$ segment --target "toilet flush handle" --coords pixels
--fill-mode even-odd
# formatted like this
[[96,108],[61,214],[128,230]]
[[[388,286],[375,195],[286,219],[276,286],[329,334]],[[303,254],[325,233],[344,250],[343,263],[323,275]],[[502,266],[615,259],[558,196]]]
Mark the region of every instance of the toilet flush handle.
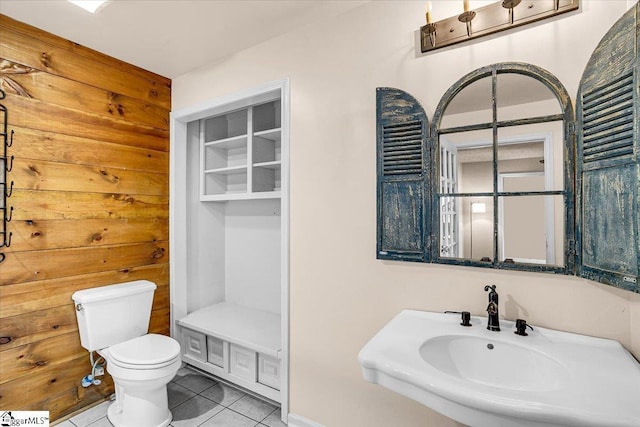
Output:
[[82,304],[76,304],[76,310],[78,311],[82,311],[83,309],[83,308]]

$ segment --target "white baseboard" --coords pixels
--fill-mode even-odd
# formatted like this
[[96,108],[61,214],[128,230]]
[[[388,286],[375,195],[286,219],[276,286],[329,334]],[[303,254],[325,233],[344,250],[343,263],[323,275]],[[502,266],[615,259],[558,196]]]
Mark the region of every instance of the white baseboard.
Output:
[[308,419],[299,415],[292,413],[288,413],[288,427],[324,427],[323,425]]

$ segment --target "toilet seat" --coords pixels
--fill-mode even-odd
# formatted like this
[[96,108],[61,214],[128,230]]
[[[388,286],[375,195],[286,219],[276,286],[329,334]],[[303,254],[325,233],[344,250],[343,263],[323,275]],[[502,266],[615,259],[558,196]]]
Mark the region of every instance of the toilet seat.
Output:
[[153,334],[147,334],[112,346],[108,348],[109,358],[109,362],[122,368],[143,370],[152,369],[157,369],[173,364],[180,356],[180,346],[177,341],[172,338],[163,335]]

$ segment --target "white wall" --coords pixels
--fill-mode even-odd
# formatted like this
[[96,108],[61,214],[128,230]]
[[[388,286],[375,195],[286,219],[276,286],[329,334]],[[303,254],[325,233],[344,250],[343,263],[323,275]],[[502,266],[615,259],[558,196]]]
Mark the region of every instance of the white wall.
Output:
[[186,286],[187,313],[179,315],[176,319],[205,306],[220,302],[225,300],[225,205],[221,203],[200,203],[200,170],[199,166],[200,146],[200,128],[198,120],[188,124],[186,157],[187,155],[186,185],[178,191],[186,193],[186,244],[187,248],[186,265],[186,284],[176,284],[175,288]]
[[225,299],[244,306],[256,308],[280,314],[281,282],[280,270],[281,262],[281,234],[280,199],[267,199],[265,200],[226,202],[225,207],[225,284]]
[[[327,426],[449,426],[455,423],[421,405],[363,380],[355,357],[363,344],[402,308],[429,310],[464,309],[483,315],[486,305],[485,284],[496,283],[500,297],[501,314],[508,318],[523,317],[535,325],[617,339],[640,358],[640,296],[573,277],[411,263],[377,261],[375,257],[376,210],[375,197],[375,87],[392,86],[408,91],[420,100],[430,117],[447,88],[466,73],[482,66],[506,60],[533,63],[555,74],[574,97],[587,59],[603,34],[626,11],[627,1],[585,1],[578,13],[423,55],[416,53],[416,32],[424,20],[424,1],[373,1],[330,21],[314,24],[173,80],[173,110],[286,76],[291,78],[291,282],[290,411]],[[457,13],[458,2],[434,2],[433,14],[436,19]]]

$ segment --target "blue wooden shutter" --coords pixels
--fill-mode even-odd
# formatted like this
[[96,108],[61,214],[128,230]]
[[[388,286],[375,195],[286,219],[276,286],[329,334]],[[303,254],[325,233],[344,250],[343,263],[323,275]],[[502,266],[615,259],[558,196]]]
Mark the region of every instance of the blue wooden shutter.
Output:
[[577,237],[578,273],[584,277],[640,293],[639,275],[640,261],[640,201],[639,197],[640,175],[640,132],[639,128],[640,114],[639,84],[640,72],[637,37],[638,21],[640,17],[640,5],[636,3],[610,30],[601,41],[589,61],[582,77],[577,98],[578,137],[577,144],[577,202]]
[[430,165],[430,158],[426,143],[429,129],[427,116],[419,103],[410,95],[400,90],[392,88],[377,88],[376,98],[377,104],[377,258],[382,259],[417,261],[429,261],[429,253],[426,243],[430,234],[427,220],[429,211],[428,205],[430,201],[426,165]]

